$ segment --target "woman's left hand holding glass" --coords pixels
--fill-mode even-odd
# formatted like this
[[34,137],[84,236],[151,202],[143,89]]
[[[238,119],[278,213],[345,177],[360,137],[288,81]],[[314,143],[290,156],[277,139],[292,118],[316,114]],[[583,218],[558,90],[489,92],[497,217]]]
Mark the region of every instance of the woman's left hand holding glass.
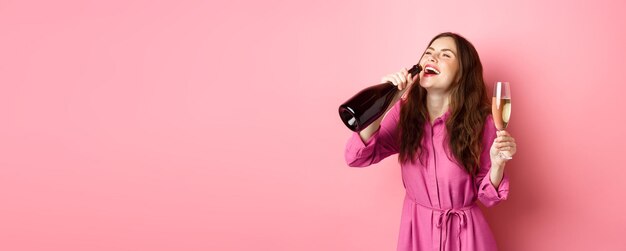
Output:
[[504,130],[496,131],[497,137],[495,138],[490,150],[490,154],[492,166],[503,166],[509,159],[501,158],[500,153],[506,156],[513,157],[516,152],[516,145],[515,140],[508,132]]

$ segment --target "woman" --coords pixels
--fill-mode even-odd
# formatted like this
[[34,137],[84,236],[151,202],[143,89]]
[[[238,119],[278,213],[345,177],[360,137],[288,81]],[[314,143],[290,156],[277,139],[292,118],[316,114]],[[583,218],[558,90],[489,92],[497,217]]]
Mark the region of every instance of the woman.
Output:
[[[383,77],[382,82],[390,81],[401,90],[386,115],[349,139],[344,156],[349,166],[364,168],[398,152],[406,194],[403,206],[397,250],[497,250],[495,240],[481,211],[476,205],[477,199],[487,206],[492,206],[507,198],[509,183],[504,171],[507,159],[500,157],[500,153],[513,157],[516,151],[515,141],[507,131],[496,131],[490,111],[490,105],[482,74],[482,66],[477,52],[472,44],[460,35],[452,33],[442,33],[432,39],[419,62],[424,70],[417,76],[411,76],[406,69]],[[419,80],[416,87],[412,84]]]

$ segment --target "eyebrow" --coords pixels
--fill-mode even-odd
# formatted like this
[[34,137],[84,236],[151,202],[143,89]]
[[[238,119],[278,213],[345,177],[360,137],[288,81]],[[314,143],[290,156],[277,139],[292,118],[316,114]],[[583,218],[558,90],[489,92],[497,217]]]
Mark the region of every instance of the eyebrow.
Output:
[[[450,49],[443,49],[440,51],[448,51],[455,55],[456,57],[456,53]],[[427,50],[429,49],[434,51],[435,49],[431,47],[428,47]]]

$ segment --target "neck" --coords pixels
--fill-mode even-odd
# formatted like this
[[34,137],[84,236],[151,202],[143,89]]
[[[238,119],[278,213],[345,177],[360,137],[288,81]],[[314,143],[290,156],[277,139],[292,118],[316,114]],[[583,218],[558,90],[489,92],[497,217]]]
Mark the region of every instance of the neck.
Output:
[[450,96],[447,94],[432,94],[428,93],[426,99],[426,104],[430,118],[431,123],[432,121],[441,116],[446,112],[448,111]]

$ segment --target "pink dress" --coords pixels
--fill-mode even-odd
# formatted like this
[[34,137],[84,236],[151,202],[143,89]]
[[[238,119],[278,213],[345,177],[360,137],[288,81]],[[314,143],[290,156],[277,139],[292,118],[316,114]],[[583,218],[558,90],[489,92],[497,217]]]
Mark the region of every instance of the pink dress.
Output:
[[[483,148],[480,159],[481,164],[479,173],[474,180],[458,163],[452,154],[445,139],[446,135],[445,120],[451,115],[447,112],[432,123],[426,121],[422,145],[427,151],[422,165],[417,160],[415,164],[405,163],[400,166],[406,194],[403,205],[397,251],[434,250],[451,250],[484,251],[497,250],[494,237],[481,211],[475,203],[478,199],[486,206],[492,206],[507,198],[509,187],[509,180],[506,173],[497,189],[492,185],[488,174],[491,166],[489,150],[496,136],[496,131],[492,117],[488,116],[484,127]],[[391,155],[399,152],[397,124],[399,120],[400,102],[397,102],[382,121],[380,129],[364,144],[358,133],[354,133],[347,143],[345,153],[346,162],[353,167],[363,167],[374,164]]]

